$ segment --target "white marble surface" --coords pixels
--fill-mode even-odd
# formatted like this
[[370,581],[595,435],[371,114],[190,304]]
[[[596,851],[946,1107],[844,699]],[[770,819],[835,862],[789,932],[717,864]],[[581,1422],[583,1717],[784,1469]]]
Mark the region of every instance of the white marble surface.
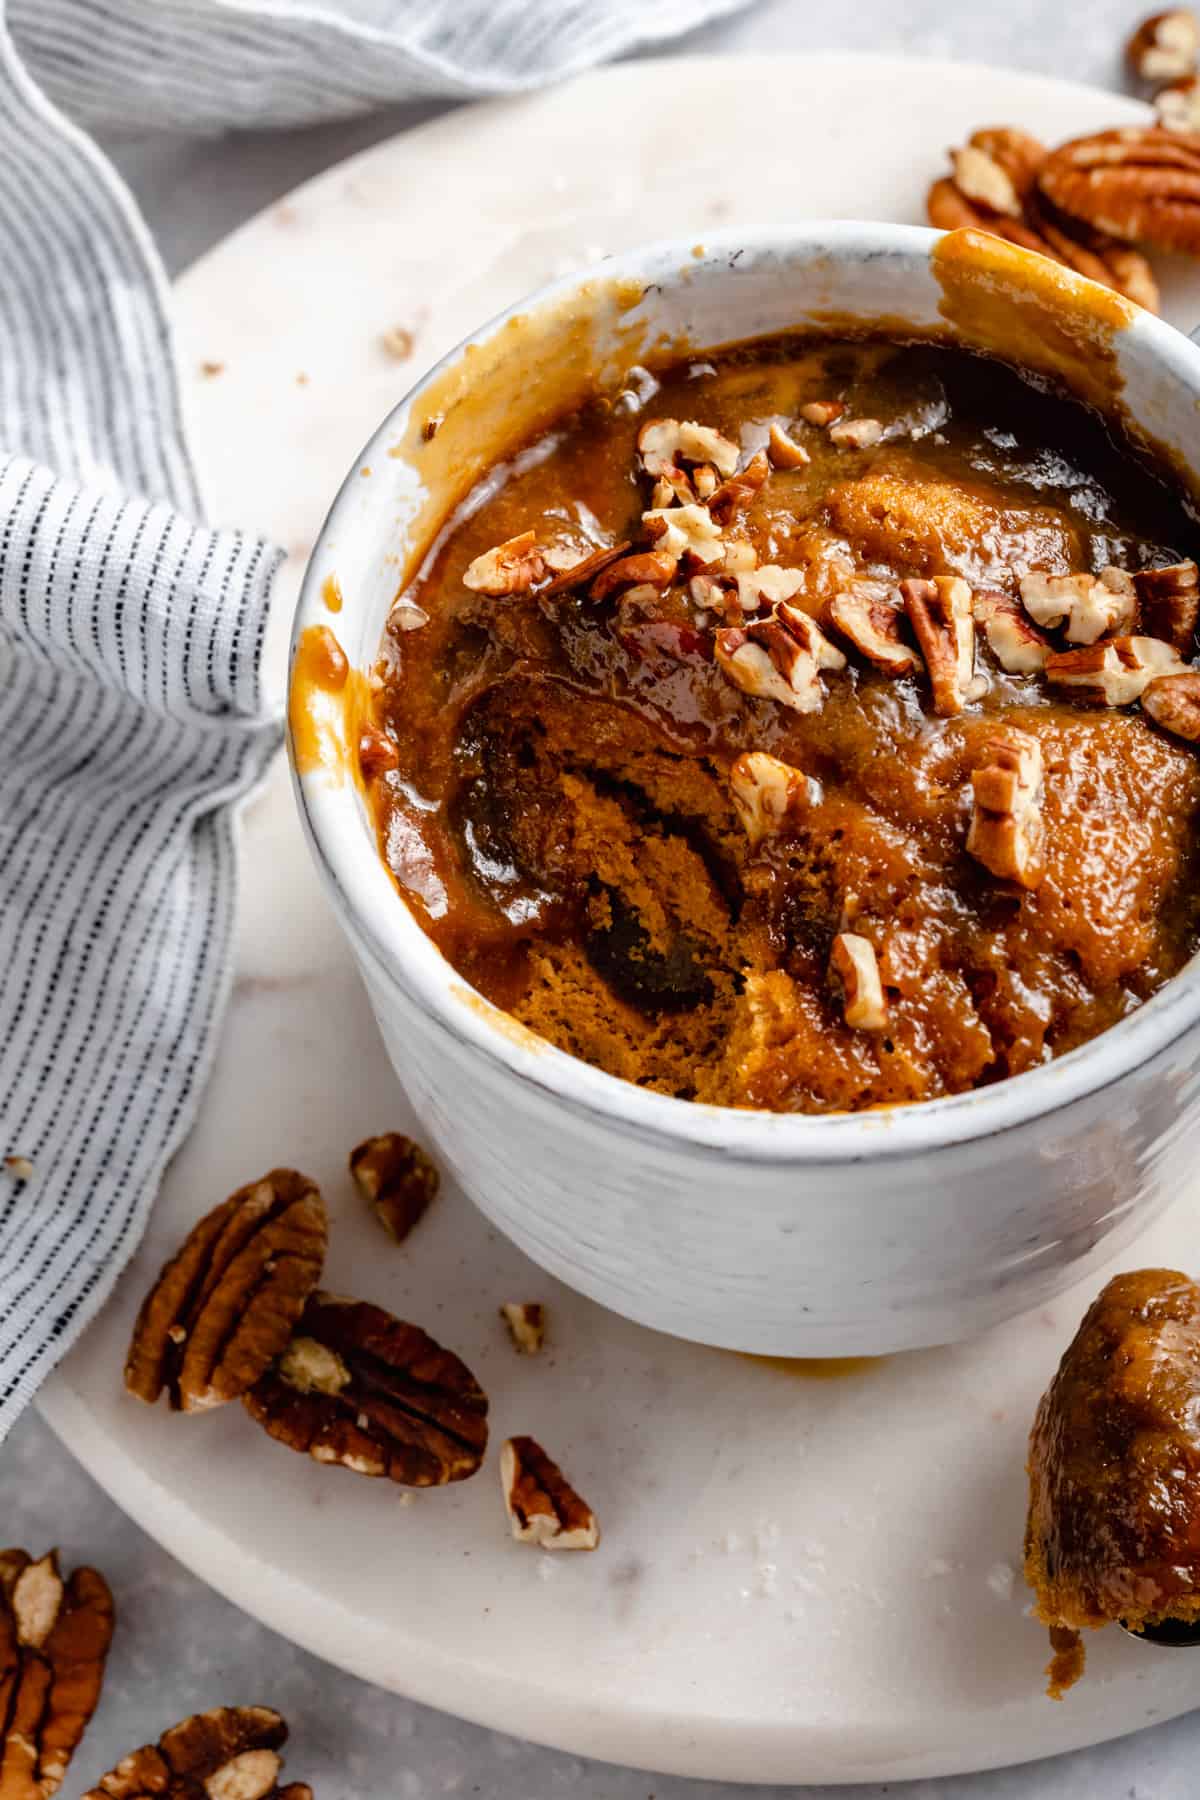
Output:
[[[568,1795],[589,1799],[719,1800],[756,1791],[621,1772],[509,1741],[373,1690],[285,1644],[194,1581],[126,1521],[57,1446],[44,1426],[30,1418],[14,1434],[0,1463],[0,1513],[5,1541],[61,1542],[68,1557],[96,1560],[123,1591],[145,1599],[128,1606],[103,1705],[76,1770],[86,1781],[177,1715],[220,1699],[269,1695],[294,1720],[293,1774],[347,1800],[478,1792],[503,1800],[548,1800]],[[849,47],[975,57],[1116,85],[1116,48],[1132,17],[1129,7],[1102,0],[1050,10],[1032,2],[954,12],[929,0],[866,0],[836,16],[792,0],[780,0],[697,36],[688,48]],[[201,145],[126,142],[112,146],[140,196],[172,268],[181,266],[257,208],[325,165],[410,121],[397,116],[300,135]],[[1092,1800],[1179,1800],[1193,1796],[1200,1724],[1191,1719],[1049,1764],[907,1788],[914,1800],[1041,1800],[1050,1795]],[[855,1791],[867,1796],[889,1791],[879,1786]]]

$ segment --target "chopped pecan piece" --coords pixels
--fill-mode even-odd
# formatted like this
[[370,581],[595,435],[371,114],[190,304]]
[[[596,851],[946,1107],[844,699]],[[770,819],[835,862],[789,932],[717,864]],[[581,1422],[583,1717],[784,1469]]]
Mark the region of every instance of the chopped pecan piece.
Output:
[[830,621],[859,652],[884,673],[896,676],[911,675],[922,665],[919,653],[904,637],[905,613],[893,598],[894,589],[884,581],[864,577],[835,595],[829,607]]
[[1147,635],[1164,640],[1182,656],[1189,652],[1193,643],[1200,607],[1200,571],[1194,561],[1188,560],[1173,565],[1140,571],[1132,578],[1140,609],[1140,628]]
[[147,1745],[127,1756],[83,1800],[312,1800],[312,1790],[303,1783],[277,1784],[283,1763],[278,1751],[288,1737],[287,1726],[279,1714],[263,1706],[217,1708],[188,1718],[163,1733],[156,1745]]
[[741,622],[743,610],[736,580],[729,575],[719,575],[703,572],[691,577],[689,584],[689,593],[694,604],[703,609],[717,612],[727,624],[737,624]]
[[[695,503],[699,497],[696,486],[688,472],[678,468],[670,468],[656,478],[651,495],[651,507],[655,509],[667,508],[674,504],[684,505]],[[707,469],[712,465],[704,465]]]
[[113,1598],[101,1574],[82,1566],[64,1583],[55,1551],[35,1561],[23,1549],[0,1550],[0,1793],[4,1800],[46,1800],[57,1791],[99,1701],[114,1622]]
[[974,660],[974,625],[970,588],[964,579],[954,576],[938,576],[928,580],[906,579],[899,584],[902,600],[929,673],[935,712],[940,716],[956,716],[975,693]]
[[1066,652],[1052,653],[1047,659],[1045,673],[1050,684],[1069,688],[1080,702],[1112,707],[1128,705],[1139,699],[1148,685],[1158,676],[1185,673],[1183,664],[1168,644],[1156,638],[1145,636],[1124,636]]
[[712,497],[716,494],[721,484],[718,472],[710,463],[696,465],[692,472],[692,485],[696,498],[705,502],[711,502]]
[[549,1550],[594,1550],[600,1542],[600,1530],[594,1513],[535,1439],[526,1435],[508,1439],[501,1450],[500,1475],[505,1505],[514,1539]]
[[600,601],[619,590],[645,584],[657,589],[668,586],[675,577],[678,567],[678,557],[663,549],[644,552],[636,552],[611,563],[598,574],[589,590],[592,601]]
[[721,555],[721,528],[705,505],[691,504],[664,509],[649,509],[642,516],[646,531],[661,553],[680,559],[686,554],[702,564],[709,565],[719,560]]
[[973,133],[964,152],[951,153],[955,176],[935,181],[927,196],[928,221],[943,231],[973,226],[1046,256],[1121,293],[1152,310],[1158,310],[1158,292],[1149,265],[1143,256],[1056,212],[1038,188],[1037,176],[1048,154],[1041,142],[1014,127],[988,127]]
[[1154,127],[1123,127],[1066,143],[1049,156],[1039,175],[1041,192],[1060,212],[1109,237],[1191,255],[1200,254],[1200,140]]
[[1162,88],[1154,97],[1153,103],[1160,125],[1168,131],[1194,134],[1200,131],[1200,77],[1194,74]]
[[758,451],[742,469],[726,479],[706,500],[712,516],[724,527],[731,523],[738,512],[764,485],[770,473],[770,465],[765,451]]
[[808,423],[821,427],[829,426],[845,412],[844,403],[837,401],[813,401],[801,405],[798,410],[800,417]]
[[250,1388],[284,1346],[320,1275],[328,1239],[325,1206],[313,1181],[292,1169],[277,1169],[241,1189],[199,1221],[175,1256],[165,1265],[137,1315],[125,1367],[125,1386],[137,1397],[153,1405],[166,1386],[173,1409],[200,1411],[236,1398]]
[[796,569],[786,569],[778,565],[767,564],[738,574],[735,579],[741,611],[748,613],[758,611],[763,607],[789,601],[802,591],[805,584],[804,572]]
[[482,553],[469,564],[462,577],[464,586],[471,590],[497,597],[526,592],[546,574],[546,566],[536,541],[536,532],[530,529]]
[[461,1359],[437,1345],[424,1331],[371,1304],[318,1292],[309,1299],[291,1346],[243,1399],[248,1412],[275,1438],[318,1461],[338,1464],[363,1475],[386,1477],[402,1485],[423,1487],[466,1479],[478,1470],[487,1444],[487,1398]]
[[754,569],[757,565],[757,553],[753,545],[749,540],[737,535],[727,534],[723,541],[719,567],[722,573],[736,576]]
[[1200,671],[1188,671],[1160,677],[1149,682],[1140,696],[1143,710],[1163,728],[1177,736],[1192,742],[1200,742]]
[[729,680],[754,697],[771,698],[800,713],[819,710],[825,699],[820,677],[821,670],[845,668],[845,658],[824,636],[814,620],[796,608],[780,602],[770,617],[716,632],[715,658]]
[[973,614],[993,655],[1005,671],[1012,674],[1028,674],[1042,671],[1052,647],[1051,641],[1030,619],[1020,601],[996,590],[975,590],[972,601]]
[[790,820],[812,804],[817,785],[800,770],[765,752],[754,751],[741,754],[730,768],[730,787],[735,809],[752,847],[757,847],[766,837],[783,831]]
[[771,465],[777,469],[787,470],[808,464],[811,460],[809,452],[782,427],[776,421],[770,425],[767,451]]
[[515,1348],[520,1354],[531,1355],[539,1354],[543,1346],[545,1334],[545,1309],[541,1303],[526,1303],[507,1302],[500,1307],[500,1314],[506,1325]]
[[842,418],[830,425],[828,433],[830,440],[838,444],[845,444],[855,448],[867,448],[878,444],[882,439],[884,427],[880,421],[870,418]]
[[637,447],[644,471],[654,477],[660,477],[677,468],[681,461],[693,464],[712,464],[722,477],[732,475],[740,458],[738,446],[715,429],[692,421],[658,419],[645,422],[638,433]]
[[1043,757],[1040,742],[1030,734],[1011,727],[984,740],[980,760],[972,774],[973,806],[966,849],[993,874],[1031,889],[1039,885],[1045,870],[1045,829],[1042,813]]
[[1065,635],[1070,643],[1093,644],[1103,636],[1127,633],[1135,623],[1137,603],[1133,579],[1124,571],[1109,566],[1099,574],[1046,575],[1040,572],[1031,572],[1019,580],[1021,599],[1028,613],[1041,627],[1052,628],[1065,622]]
[[542,598],[551,597],[561,592],[576,589],[585,585],[606,568],[628,553],[632,548],[631,541],[624,541],[615,545],[596,549],[582,559],[556,573],[554,577],[539,593]]
[[833,941],[831,952],[831,969],[840,982],[843,993],[845,1022],[853,1029],[882,1032],[887,1026],[887,1006],[882,986],[875,949],[867,938],[851,932],[839,932]]
[[1193,10],[1180,8],[1161,12],[1147,17],[1137,28],[1126,45],[1126,55],[1131,68],[1142,80],[1154,83],[1174,81],[1195,72],[1200,51],[1200,22]]
[[349,1160],[350,1173],[360,1193],[371,1205],[379,1221],[396,1242],[402,1242],[420,1220],[437,1194],[440,1180],[438,1170],[424,1150],[405,1134],[389,1132],[366,1139],[351,1152]]

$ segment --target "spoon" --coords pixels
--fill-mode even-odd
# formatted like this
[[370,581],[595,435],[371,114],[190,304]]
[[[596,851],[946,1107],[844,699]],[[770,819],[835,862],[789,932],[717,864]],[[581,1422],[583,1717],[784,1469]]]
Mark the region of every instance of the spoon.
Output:
[[1200,1618],[1187,1620],[1166,1620],[1136,1629],[1118,1620],[1122,1630],[1139,1641],[1165,1648],[1189,1647],[1200,1646]]

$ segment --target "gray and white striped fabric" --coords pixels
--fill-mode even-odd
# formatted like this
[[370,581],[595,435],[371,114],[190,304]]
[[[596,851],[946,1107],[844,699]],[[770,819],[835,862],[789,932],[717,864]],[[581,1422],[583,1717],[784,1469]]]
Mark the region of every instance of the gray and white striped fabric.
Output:
[[290,4],[233,4],[231,0],[6,0],[0,1],[0,1157],[0,1423],[0,1436],[104,1299],[139,1238],[165,1165],[189,1128],[206,1077],[228,982],[235,901],[234,802],[253,788],[280,742],[280,722],[264,713],[258,658],[277,553],[252,537],[205,529],[183,435],[161,267],[130,197],[97,149],[52,101],[84,120],[201,130],[311,120],[421,94],[463,95],[524,87],[741,4],[735,0],[382,0],[357,0],[356,15]]

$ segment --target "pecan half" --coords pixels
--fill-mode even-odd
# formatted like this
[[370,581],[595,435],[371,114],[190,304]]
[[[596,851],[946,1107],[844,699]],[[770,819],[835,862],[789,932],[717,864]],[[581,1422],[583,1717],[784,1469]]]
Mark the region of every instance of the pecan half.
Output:
[[661,552],[680,560],[686,553],[705,566],[718,561],[722,555],[721,528],[707,507],[699,504],[690,504],[667,508],[654,508],[643,513],[642,517],[647,533]]
[[939,716],[952,716],[961,712],[968,699],[974,697],[974,624],[970,587],[964,579],[954,576],[936,576],[929,580],[905,579],[899,584],[901,597],[930,676],[934,709]]
[[772,466],[777,469],[787,470],[806,465],[812,461],[809,452],[784,428],[774,421],[770,426],[767,453]]
[[311,1788],[301,1782],[278,1786],[283,1761],[278,1752],[288,1736],[287,1726],[279,1714],[266,1706],[221,1707],[192,1716],[164,1732],[155,1745],[146,1745],[123,1759],[82,1800],[312,1800]]
[[921,655],[904,637],[905,612],[892,596],[895,590],[885,581],[863,578],[835,595],[829,606],[829,621],[862,655],[883,672],[897,677],[914,673],[921,667]]
[[824,691],[820,679],[821,670],[845,668],[845,658],[827,639],[809,615],[785,603],[778,603],[769,618],[751,621],[744,626],[720,629],[716,634],[714,655],[719,666],[733,684],[752,696],[772,699],[798,712],[818,711],[824,703]]
[[1036,183],[1047,153],[1040,141],[1014,127],[988,127],[972,133],[964,152],[951,152],[954,175],[934,182],[926,199],[929,222],[943,231],[972,226],[1042,254],[1112,289],[1156,312],[1159,298],[1152,271],[1143,256],[1054,210]]
[[1011,727],[986,739],[981,748],[981,759],[972,774],[973,804],[966,849],[994,875],[1032,889],[1040,883],[1045,871],[1045,828],[1042,814],[1043,758],[1040,742],[1030,734]]
[[1200,742],[1200,671],[1189,671],[1157,678],[1148,683],[1141,695],[1142,709],[1164,729],[1188,741]]
[[112,1595],[100,1573],[82,1566],[64,1583],[54,1550],[35,1561],[24,1550],[12,1549],[0,1552],[0,1792],[4,1800],[46,1800],[57,1791],[99,1701],[115,1617]]
[[1023,606],[1038,625],[1051,628],[1064,623],[1068,642],[1091,645],[1104,636],[1128,633],[1136,621],[1137,603],[1133,577],[1114,567],[1107,567],[1099,574],[1050,575],[1034,571],[1021,578],[1019,586]]
[[678,568],[678,556],[661,549],[633,553],[610,563],[593,581],[589,597],[594,601],[600,601],[622,589],[645,584],[658,588],[666,587],[673,580]]
[[1156,677],[1185,673],[1184,666],[1167,642],[1148,636],[1125,636],[1070,651],[1053,653],[1046,659],[1045,674],[1051,684],[1069,688],[1079,702],[1111,707],[1133,704]]
[[845,1022],[852,1029],[882,1032],[887,1026],[888,1011],[881,981],[875,949],[868,939],[853,932],[838,932],[833,941],[830,960],[832,971],[842,986]]
[[691,421],[682,421],[668,418],[646,421],[637,434],[637,449],[644,471],[653,477],[660,477],[684,462],[695,464],[712,464],[722,477],[732,475],[740,458],[738,446],[714,428]]
[[487,1398],[464,1363],[416,1327],[371,1304],[318,1292],[310,1298],[290,1345],[243,1400],[248,1412],[268,1433],[295,1450],[368,1476],[386,1477],[402,1485],[423,1487],[466,1479],[478,1470],[487,1445]]
[[282,1349],[320,1275],[328,1239],[325,1206],[313,1181],[292,1169],[275,1169],[258,1181],[241,1188],[197,1223],[176,1255],[164,1267],[137,1315],[125,1367],[125,1386],[135,1396],[153,1405],[166,1386],[172,1407],[187,1412],[203,1410],[241,1396]]
[[561,592],[576,589],[585,585],[604,569],[628,553],[632,548],[632,543],[627,540],[612,546],[599,548],[567,568],[560,570],[548,584],[540,590],[540,598],[552,597]]
[[1074,140],[1051,153],[1039,174],[1040,190],[1061,213],[1113,238],[1192,255],[1200,253],[1200,141],[1156,127],[1125,127]]
[[1200,611],[1200,571],[1194,561],[1188,560],[1173,565],[1140,571],[1132,578],[1140,609],[1140,627],[1145,634],[1161,639],[1171,645],[1181,656],[1187,654],[1192,647]]
[[526,592],[546,574],[546,566],[536,541],[536,531],[529,529],[482,553],[469,564],[462,577],[463,585],[471,590],[497,597]]
[[818,791],[816,783],[801,771],[766,752],[753,751],[741,754],[730,768],[730,788],[735,810],[753,848],[757,847],[766,837],[783,831],[788,822],[812,804]]
[[1200,50],[1200,23],[1191,9],[1174,9],[1150,15],[1136,29],[1126,45],[1127,59],[1135,74],[1144,81],[1156,83],[1174,81],[1195,71]]
[[1053,646],[1050,639],[1031,621],[1020,601],[1009,595],[995,590],[975,590],[972,600],[973,614],[993,655],[1007,674],[1026,674],[1040,672]]
[[501,1450],[500,1475],[504,1501],[514,1539],[549,1550],[594,1550],[600,1542],[600,1528],[592,1510],[537,1441],[527,1435],[508,1439]]
[[751,458],[743,469],[726,478],[706,501],[712,516],[724,527],[731,523],[740,509],[762,488],[769,476],[771,466],[765,451],[760,450]]
[[349,1155],[349,1170],[361,1195],[372,1207],[379,1221],[396,1242],[402,1242],[420,1220],[437,1194],[440,1182],[438,1170],[424,1150],[405,1134],[390,1131],[364,1140]]
[[540,1353],[545,1339],[545,1309],[541,1303],[525,1303],[505,1302],[500,1308],[500,1315],[505,1323],[514,1346],[520,1354],[533,1355]]

